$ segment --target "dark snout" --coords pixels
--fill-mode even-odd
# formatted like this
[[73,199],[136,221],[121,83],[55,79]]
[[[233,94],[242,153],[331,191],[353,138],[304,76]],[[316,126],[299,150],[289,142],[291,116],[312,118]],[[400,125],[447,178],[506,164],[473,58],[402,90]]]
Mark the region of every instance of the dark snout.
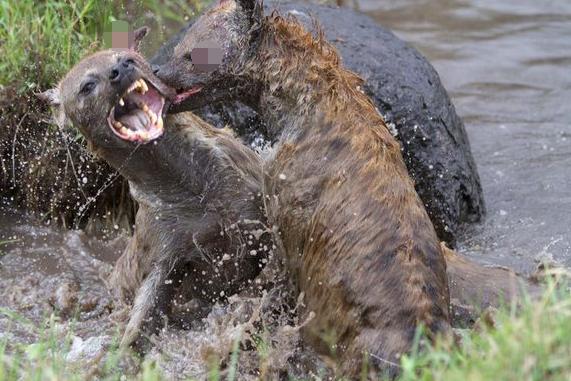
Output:
[[163,64],[152,64],[151,69],[153,74],[168,86],[174,89],[187,89],[187,84],[185,80],[187,76],[187,74],[179,68],[177,66],[178,61],[173,60]]
[[134,78],[134,74],[136,69],[136,65],[134,59],[127,57],[122,57],[116,65],[113,66],[109,74],[109,79],[112,84],[121,87],[126,87],[132,83]]

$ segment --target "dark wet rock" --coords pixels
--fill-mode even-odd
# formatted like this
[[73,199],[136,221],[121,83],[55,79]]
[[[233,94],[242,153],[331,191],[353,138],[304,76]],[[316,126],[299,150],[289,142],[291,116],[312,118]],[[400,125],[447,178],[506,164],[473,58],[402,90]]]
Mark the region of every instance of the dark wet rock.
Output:
[[[266,1],[266,11],[277,7],[284,13],[288,12],[312,29],[311,16],[315,16],[320,22],[329,40],[339,49],[345,65],[362,76],[366,81],[365,91],[371,96],[379,110],[402,144],[404,157],[410,173],[416,183],[416,189],[426,206],[440,238],[453,246],[464,223],[478,222],[485,213],[483,195],[477,170],[464,126],[440,81],[439,76],[431,65],[418,51],[366,16],[346,9],[288,1]],[[265,133],[264,125],[254,111],[238,103],[233,105],[211,105],[200,111],[202,117],[217,126],[229,125],[237,130],[247,143],[258,146]],[[174,46],[180,38],[180,33],[163,46],[151,60],[158,64],[168,60]]]

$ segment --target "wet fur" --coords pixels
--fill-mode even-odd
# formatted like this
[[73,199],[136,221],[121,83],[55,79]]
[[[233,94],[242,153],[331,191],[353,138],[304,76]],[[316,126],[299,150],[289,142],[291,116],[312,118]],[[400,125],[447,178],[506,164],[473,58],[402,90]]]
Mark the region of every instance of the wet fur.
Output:
[[[144,332],[154,332],[164,324],[164,316],[175,290],[169,283],[176,285],[184,282],[189,296],[211,303],[246,287],[261,269],[261,258],[266,257],[271,249],[270,236],[265,227],[259,187],[260,159],[227,131],[214,129],[190,113],[167,118],[168,138],[172,141],[163,143],[186,158],[174,158],[178,164],[188,167],[188,178],[180,178],[181,182],[193,183],[199,187],[200,192],[174,195],[167,208],[162,201],[151,198],[136,189],[133,195],[142,207],[145,233],[143,252],[127,251],[125,255],[131,255],[130,265],[149,258],[155,258],[149,274],[138,290],[130,320],[123,338],[123,345],[135,342],[140,326]],[[135,276],[135,283],[141,275],[130,271],[129,276]],[[153,219],[145,219],[146,214],[152,215]],[[144,264],[137,269],[144,271]],[[185,274],[190,278],[183,281]],[[152,186],[160,189],[160,184]],[[257,250],[253,256],[251,250]]]
[[260,99],[260,108],[272,126],[280,126],[281,134],[275,157],[266,163],[264,189],[271,199],[266,205],[269,218],[279,228],[292,273],[296,274],[299,287],[305,294],[308,311],[315,311],[315,317],[307,329],[307,337],[317,345],[329,344],[323,338],[334,334],[335,354],[341,357],[345,373],[355,375],[361,371],[364,356],[381,370],[399,362],[398,357],[410,349],[416,330],[422,323],[431,337],[437,333],[446,333],[449,328],[449,299],[445,262],[434,229],[409,177],[400,153],[400,148],[369,99],[359,89],[363,82],[356,75],[341,68],[335,49],[320,38],[316,39],[295,22],[275,16],[266,20],[262,48],[269,56],[262,64],[253,62],[250,71],[262,73],[260,80],[270,88]]
[[[338,357],[344,374],[354,376],[360,374],[364,357],[375,369],[397,373],[400,355],[410,350],[416,330],[422,324],[431,338],[449,332],[449,298],[445,259],[434,229],[409,177],[400,152],[400,148],[371,102],[359,88],[364,83],[358,76],[342,68],[336,50],[320,36],[314,37],[293,19],[273,14],[247,29],[238,14],[248,14],[249,1],[231,7],[228,1],[209,11],[188,31],[187,35],[175,49],[175,59],[158,73],[177,87],[192,75],[177,66],[176,55],[190,50],[211,26],[218,25],[214,34],[220,35],[221,24],[229,31],[229,40],[240,44],[244,39],[235,37],[236,30],[254,31],[249,46],[228,47],[229,55],[236,54],[218,72],[209,76],[195,74],[205,87],[202,96],[208,99],[213,94],[206,91],[213,86],[220,92],[221,78],[229,76],[250,86],[250,103],[262,116],[279,139],[271,156],[265,160],[263,185],[268,219],[274,225],[276,243],[287,258],[289,269],[305,299],[306,313],[315,313],[304,332],[307,340],[324,353]],[[252,89],[260,89],[260,96],[252,101]]]
[[536,298],[542,294],[541,286],[535,282],[509,269],[495,266],[484,266],[476,263],[448,248],[443,243],[442,245],[447,265],[453,321],[455,326],[461,326],[468,327],[477,320],[482,312],[491,307],[496,308],[502,306],[517,307],[527,298]]
[[[140,204],[134,236],[112,277],[112,282],[123,296],[129,297],[138,287],[132,312],[122,342],[124,346],[134,344],[137,349],[143,349],[146,336],[158,332],[165,323],[176,287],[187,284],[188,296],[212,303],[247,287],[261,269],[262,261],[271,251],[271,235],[266,231],[261,194],[261,159],[226,130],[217,130],[190,113],[171,116],[165,119],[165,134],[154,142],[141,145],[121,140],[111,132],[106,120],[109,111],[126,89],[138,76],[142,76],[166,92],[170,91],[155,78],[145,60],[133,50],[111,51],[97,53],[83,60],[70,71],[56,89],[47,92],[44,97],[57,106],[57,119],[62,123],[72,123],[79,128],[96,154],[107,161],[129,180],[132,196]],[[125,56],[135,61],[136,70],[119,85],[112,85],[108,79],[111,68]],[[79,93],[79,85],[87,76],[98,79],[96,88],[88,96]]]

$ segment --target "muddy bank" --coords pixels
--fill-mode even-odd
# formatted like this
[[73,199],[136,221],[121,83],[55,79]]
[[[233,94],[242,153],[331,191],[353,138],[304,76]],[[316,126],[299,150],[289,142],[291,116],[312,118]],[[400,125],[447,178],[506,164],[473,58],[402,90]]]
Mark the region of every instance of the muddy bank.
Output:
[[31,93],[20,94],[15,88],[8,86],[0,89],[0,171],[0,195],[2,202],[17,206],[34,214],[41,220],[54,222],[63,226],[77,228],[85,228],[90,232],[104,233],[115,225],[129,229],[134,218],[135,206],[128,192],[128,183],[104,162],[94,157],[87,149],[85,143],[77,131],[70,127],[60,128],[52,123],[50,110]]

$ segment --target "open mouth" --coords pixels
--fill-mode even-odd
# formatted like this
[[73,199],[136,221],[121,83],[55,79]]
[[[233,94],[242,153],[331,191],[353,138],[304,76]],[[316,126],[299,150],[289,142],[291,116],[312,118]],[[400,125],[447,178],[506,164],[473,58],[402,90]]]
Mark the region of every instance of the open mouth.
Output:
[[165,97],[150,83],[141,78],[132,83],[127,90],[111,110],[108,117],[108,122],[111,129],[119,138],[128,141],[146,143],[151,141],[161,136],[163,132],[163,120],[162,115],[165,102]]

